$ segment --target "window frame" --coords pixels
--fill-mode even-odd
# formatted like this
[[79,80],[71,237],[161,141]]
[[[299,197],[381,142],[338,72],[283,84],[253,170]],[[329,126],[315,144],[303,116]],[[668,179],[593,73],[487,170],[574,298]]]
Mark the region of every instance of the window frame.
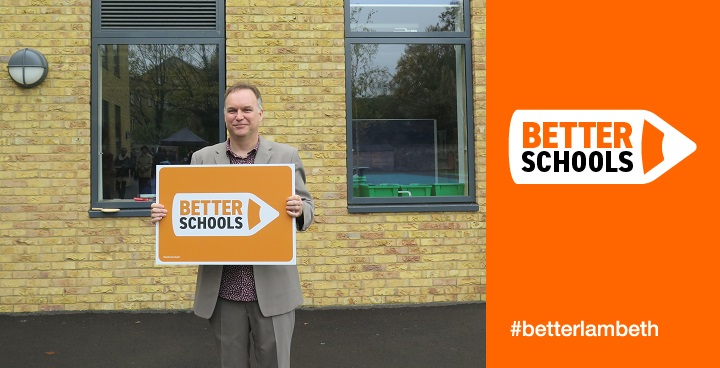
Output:
[[[398,212],[426,212],[479,211],[479,206],[476,198],[474,119],[472,72],[472,42],[469,29],[469,0],[462,0],[463,12],[464,30],[457,32],[350,32],[350,1],[345,1],[345,40],[346,116],[346,153],[347,201],[349,213]],[[465,125],[466,147],[459,146],[458,150],[464,149],[467,166],[467,195],[458,196],[388,197],[353,197],[353,145],[352,90],[351,76],[352,68],[352,49],[354,44],[428,44],[461,45],[465,48],[464,63],[465,115]]]
[[[150,29],[146,30],[102,30],[100,24],[100,12],[101,0],[92,0],[92,8],[91,67],[91,88],[90,129],[91,139],[90,154],[91,158],[90,199],[91,205],[88,212],[90,218],[107,217],[145,217],[149,215],[151,201],[138,202],[131,199],[119,200],[100,200],[102,189],[100,185],[102,174],[101,166],[102,160],[102,123],[100,113],[102,105],[100,76],[104,69],[99,51],[103,45],[164,44],[200,44],[217,45],[219,54],[218,99],[223,97],[226,81],[225,18],[225,5],[223,0],[216,0],[218,9],[215,30]],[[222,105],[219,103],[218,142],[225,139],[225,134]],[[118,208],[120,212],[106,213],[93,208]],[[107,57],[107,47],[105,47],[105,57]]]

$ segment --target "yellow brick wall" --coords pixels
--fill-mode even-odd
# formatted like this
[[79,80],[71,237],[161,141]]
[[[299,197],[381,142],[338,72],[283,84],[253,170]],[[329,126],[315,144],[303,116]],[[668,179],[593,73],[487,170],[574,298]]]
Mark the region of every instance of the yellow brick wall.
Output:
[[[467,302],[485,300],[485,1],[472,1],[472,14],[477,192],[480,212],[452,213],[348,214],[346,201],[345,134],[344,24],[342,0],[254,0],[227,2],[227,83],[242,79],[257,82],[264,94],[264,137],[298,146],[308,173],[308,185],[317,203],[317,221],[307,233],[298,233],[298,262],[307,306],[368,305],[402,303]],[[62,4],[49,0],[18,0],[0,7],[0,162],[0,313],[87,310],[189,309],[192,305],[196,267],[175,266],[159,267],[154,264],[154,228],[146,218],[89,218],[90,194],[90,66],[91,0],[64,0]],[[24,90],[11,81],[5,67],[11,55],[25,46],[37,49],[47,57],[50,67],[48,78],[38,87]]]

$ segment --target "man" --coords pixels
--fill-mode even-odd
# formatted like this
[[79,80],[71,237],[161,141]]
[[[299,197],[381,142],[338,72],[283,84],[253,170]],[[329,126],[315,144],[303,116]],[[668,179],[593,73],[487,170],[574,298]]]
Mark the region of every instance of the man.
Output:
[[148,194],[152,192],[151,184],[150,184],[152,175],[153,161],[153,157],[150,153],[150,149],[146,146],[142,146],[140,155],[137,159],[136,164],[136,173],[139,179],[138,181],[139,189],[139,194]]
[[[198,271],[194,308],[196,315],[210,320],[220,351],[220,357],[223,368],[249,367],[251,339],[260,368],[288,368],[290,363],[290,346],[295,320],[294,311],[303,301],[297,266],[280,265],[230,266],[200,265]],[[271,142],[260,137],[258,130],[263,114],[260,92],[254,85],[240,83],[227,88],[225,95],[225,123],[229,136],[226,142],[203,148],[192,155],[191,164],[272,164],[295,163],[295,195],[287,198],[286,213],[295,219],[297,230],[306,230],[312,222],[314,214],[314,204],[305,184],[305,172],[296,148],[287,145]],[[152,203],[151,208],[151,220],[156,223],[166,216],[167,211],[162,204]]]
[[127,184],[129,180],[130,168],[130,158],[127,151],[127,148],[123,147],[121,150],[120,155],[115,159],[116,181],[116,190],[118,193],[118,198],[124,199],[126,191]]

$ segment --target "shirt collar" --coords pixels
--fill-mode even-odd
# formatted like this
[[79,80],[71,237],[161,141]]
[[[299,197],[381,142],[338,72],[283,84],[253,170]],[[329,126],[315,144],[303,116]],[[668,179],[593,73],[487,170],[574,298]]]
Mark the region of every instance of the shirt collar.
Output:
[[[230,144],[229,137],[226,141],[226,151],[228,155],[238,156],[231,150]],[[248,152],[248,156],[252,155],[253,153],[257,152],[258,148],[259,148],[260,140],[259,135],[257,143],[253,149]]]

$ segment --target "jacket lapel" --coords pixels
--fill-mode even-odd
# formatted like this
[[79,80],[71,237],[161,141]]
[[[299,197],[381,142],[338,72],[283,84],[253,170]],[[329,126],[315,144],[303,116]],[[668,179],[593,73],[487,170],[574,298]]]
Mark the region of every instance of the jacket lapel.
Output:
[[224,164],[229,165],[230,161],[226,151],[226,144],[227,143],[223,142],[216,145],[215,146],[215,153],[214,158],[215,164]]
[[271,147],[270,142],[260,137],[259,139],[260,143],[259,144],[258,151],[255,158],[255,164],[268,164],[272,155],[272,151]]

